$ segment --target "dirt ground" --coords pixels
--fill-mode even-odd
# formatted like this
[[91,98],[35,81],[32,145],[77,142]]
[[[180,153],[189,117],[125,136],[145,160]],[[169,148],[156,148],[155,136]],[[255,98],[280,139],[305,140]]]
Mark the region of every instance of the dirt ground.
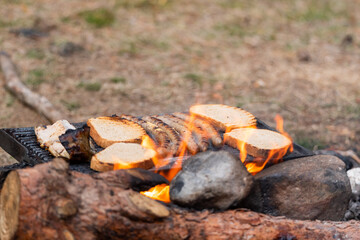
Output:
[[[360,28],[359,1],[349,0],[304,1],[186,0],[87,0],[60,0],[54,1],[2,0],[0,10],[0,49],[10,54],[17,65],[23,81],[33,90],[45,96],[72,121],[83,121],[90,117],[120,113],[139,115],[184,111],[196,103],[221,103],[244,108],[274,127],[275,114],[283,116],[286,129],[295,141],[309,148],[355,149],[360,154]],[[48,123],[45,119],[24,106],[3,88],[4,81],[1,73],[0,82],[0,128],[34,126]],[[22,28],[33,28],[41,32],[41,36],[18,34],[14,31]],[[3,152],[0,152],[4,163],[13,160]]]

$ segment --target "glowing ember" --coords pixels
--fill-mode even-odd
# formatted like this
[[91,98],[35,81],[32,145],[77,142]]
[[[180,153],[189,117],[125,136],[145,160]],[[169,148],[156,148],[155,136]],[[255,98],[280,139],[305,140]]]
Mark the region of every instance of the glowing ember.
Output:
[[156,185],[156,186],[152,188],[147,191],[139,192],[142,194],[150,198],[157,200],[162,201],[166,203],[170,203],[169,186],[170,185],[164,184],[159,184],[161,185]]

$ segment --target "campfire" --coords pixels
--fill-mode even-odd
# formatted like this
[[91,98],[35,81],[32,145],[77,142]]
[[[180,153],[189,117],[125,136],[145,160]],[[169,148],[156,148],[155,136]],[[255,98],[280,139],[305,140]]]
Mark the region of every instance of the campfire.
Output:
[[[1,177],[4,182],[1,194],[0,223],[0,239],[40,239],[122,239],[185,238],[196,239],[206,236],[217,238],[252,237],[270,239],[294,239],[340,236],[355,236],[359,224],[348,224],[345,231],[341,224],[333,221],[343,220],[351,195],[351,189],[344,162],[337,157],[326,155],[317,155],[293,142],[289,134],[284,131],[282,117],[276,116],[277,128],[273,129],[247,111],[223,105],[194,105],[188,112],[138,117],[126,115],[92,118],[85,123],[71,124],[63,119],[50,126],[33,128],[3,129],[0,133],[0,143],[3,148],[18,159],[21,163],[3,168]],[[299,220],[323,220],[325,223]],[[273,217],[284,216],[289,219]]]
[[[245,129],[247,130],[243,140],[236,140],[235,146],[239,151],[239,158],[246,168],[248,172],[254,175],[261,171],[269,161],[274,164],[282,160],[285,155],[293,151],[293,147],[291,138],[288,133],[285,132],[283,126],[283,118],[278,114],[275,119],[277,124],[276,130],[285,137],[280,140],[280,146],[285,144],[285,147],[279,148],[273,145],[271,148],[264,156],[254,157],[251,161],[247,161],[248,157],[248,150],[247,150],[249,139],[257,134],[251,129],[257,129],[257,126],[251,126]],[[171,181],[181,169],[183,161],[191,155],[187,150],[187,144],[192,132],[198,130],[195,122],[197,118],[194,114],[190,114],[185,123],[187,133],[180,143],[180,154],[176,159],[167,158],[163,158],[156,156],[152,159],[154,163],[156,172],[163,176],[168,180]],[[170,202],[169,185],[165,184],[160,184],[146,191],[140,193],[154,199],[168,203]],[[145,136],[142,141],[141,145],[151,150],[158,151],[155,143],[150,137]],[[174,162],[167,171],[162,171],[161,168],[169,164],[169,160]],[[227,128],[223,134],[225,136],[233,130],[232,128]],[[205,132],[205,136],[210,139],[211,135],[207,132]],[[120,169],[116,164],[115,169]],[[224,140],[222,144],[225,145]],[[278,144],[275,141],[274,144]]]

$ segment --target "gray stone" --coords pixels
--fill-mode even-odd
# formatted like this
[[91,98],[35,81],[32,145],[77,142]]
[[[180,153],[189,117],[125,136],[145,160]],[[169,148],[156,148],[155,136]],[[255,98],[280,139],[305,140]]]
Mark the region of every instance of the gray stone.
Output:
[[360,195],[360,168],[354,168],[347,171],[347,173],[348,178],[349,178],[352,191],[352,193],[356,195]]
[[345,170],[345,164],[337,157],[325,155],[318,155],[310,157],[296,159],[277,164],[255,175],[255,183],[251,192],[241,205],[255,211],[277,216],[281,215],[295,219],[342,220],[347,209],[349,201],[351,197],[351,190],[350,183]]
[[237,203],[247,196],[253,184],[253,176],[250,175],[241,161],[237,159],[227,152],[223,151],[212,152],[212,150],[193,156],[184,163],[183,168],[172,181],[170,185],[170,197],[171,201],[179,205],[199,209],[203,209],[207,208],[224,210]]

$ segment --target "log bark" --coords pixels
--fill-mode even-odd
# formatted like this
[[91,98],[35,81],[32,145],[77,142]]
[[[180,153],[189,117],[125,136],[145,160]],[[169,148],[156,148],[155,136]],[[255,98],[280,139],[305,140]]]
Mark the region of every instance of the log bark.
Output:
[[0,228],[1,239],[5,240],[14,238],[19,239],[164,239],[309,239],[358,239],[358,234],[360,223],[356,221],[342,222],[310,221],[301,221],[269,216],[242,209],[230,210],[224,212],[194,211],[179,208],[171,204],[166,206],[126,188],[127,184],[115,182],[123,180],[109,176],[109,172],[104,178],[100,173],[94,176],[69,171],[67,163],[62,160],[56,159],[54,161],[36,166],[32,168],[17,170],[10,173],[5,182],[1,193]]
[[63,113],[57,110],[55,106],[46,98],[32,91],[23,84],[20,79],[16,70],[16,68],[9,55],[4,52],[0,52],[0,63],[2,71],[4,76],[6,88],[13,94],[21,101],[33,109],[37,112],[42,115],[52,123],[58,120],[66,118]]

